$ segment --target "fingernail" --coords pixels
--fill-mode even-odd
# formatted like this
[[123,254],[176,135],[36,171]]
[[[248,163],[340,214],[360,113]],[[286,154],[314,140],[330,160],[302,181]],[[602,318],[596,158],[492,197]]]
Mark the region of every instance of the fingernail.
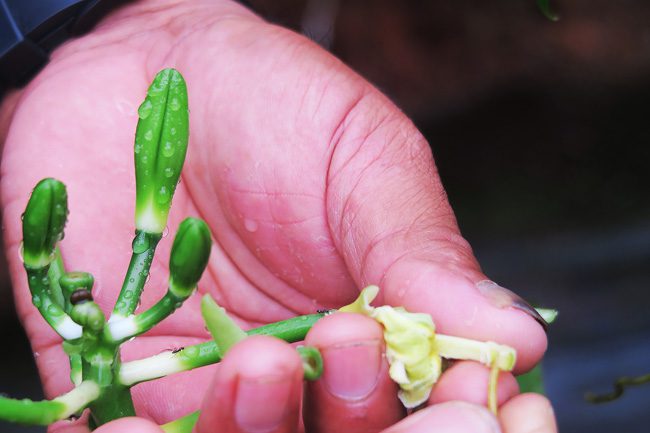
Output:
[[289,412],[289,408],[292,386],[291,379],[283,375],[252,378],[240,377],[237,386],[235,405],[235,419],[238,425],[243,431],[253,433],[261,433],[270,431],[280,425]]
[[324,364],[323,379],[324,386],[334,396],[347,400],[359,400],[369,395],[376,387],[378,380],[382,361],[381,346],[379,340],[368,340],[368,341],[330,346],[322,350]]
[[490,280],[483,280],[476,283],[477,289],[494,305],[499,308],[507,308],[511,307],[522,311],[530,316],[535,320],[543,327],[544,331],[547,331],[548,324],[543,318],[531,305],[518,295],[511,291],[501,286]]

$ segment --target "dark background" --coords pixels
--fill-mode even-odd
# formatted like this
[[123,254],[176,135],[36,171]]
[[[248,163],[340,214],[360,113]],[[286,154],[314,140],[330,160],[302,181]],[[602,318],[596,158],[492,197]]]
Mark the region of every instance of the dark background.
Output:
[[[430,141],[442,178],[464,234],[473,245],[487,275],[535,303],[560,309],[560,317],[550,329],[550,347],[544,362],[548,394],[554,404],[562,432],[612,432],[644,433],[650,430],[650,384],[629,390],[619,401],[596,407],[582,400],[585,390],[607,392],[617,376],[650,373],[650,213],[648,191],[650,180],[650,50],[650,2],[643,0],[576,0],[551,2],[561,19],[555,23],[545,18],[532,0],[469,1],[252,0],[255,10],[270,20],[301,31],[337,55],[393,99],[410,116]],[[10,306],[7,270],[1,270],[0,325],[6,349],[0,359],[0,390],[14,396],[39,397],[39,385],[29,348]],[[1,432],[29,432],[43,429],[16,428],[0,424]]]

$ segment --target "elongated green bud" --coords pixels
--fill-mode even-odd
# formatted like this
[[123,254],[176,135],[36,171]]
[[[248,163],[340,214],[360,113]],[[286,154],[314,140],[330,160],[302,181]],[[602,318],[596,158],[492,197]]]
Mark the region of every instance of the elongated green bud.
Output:
[[187,149],[189,129],[189,116],[186,84],[180,73],[173,69],[164,69],[157,74],[148,90],[146,98],[138,109],[139,119],[137,127],[134,147],[136,179],[136,229],[151,233],[162,233],[167,223],[168,213],[185,158]]
[[23,216],[23,248],[22,253],[25,266],[31,268],[41,268],[47,266],[54,257],[56,243],[63,237],[68,211],[66,185],[55,179],[47,178],[40,181],[33,190]]
[[211,247],[211,236],[210,231],[206,223],[200,219],[192,218],[186,218],[180,225],[174,240],[170,256],[169,269],[170,267],[170,277],[169,290],[177,296],[182,297],[187,297],[195,288],[201,276],[207,265]]

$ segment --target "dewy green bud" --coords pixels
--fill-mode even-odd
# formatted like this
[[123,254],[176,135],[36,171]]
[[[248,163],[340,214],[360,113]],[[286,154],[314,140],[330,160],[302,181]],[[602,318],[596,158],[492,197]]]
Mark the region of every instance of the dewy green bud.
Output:
[[172,198],[178,182],[187,151],[189,128],[189,118],[187,92],[185,81],[179,72],[173,69],[164,69],[157,74],[148,90],[146,98],[138,109],[139,119],[137,127],[134,147],[136,179],[136,229],[151,233],[162,233],[166,225]]
[[79,289],[86,289],[90,291],[92,289],[94,282],[94,278],[91,273],[83,272],[67,272],[61,276],[59,280],[59,284],[66,294],[70,294]]
[[66,189],[64,184],[56,179],[47,178],[40,181],[33,190],[23,216],[23,248],[22,253],[25,266],[32,268],[41,268],[47,266],[53,258],[56,244],[63,236],[68,210]]
[[192,218],[186,218],[180,225],[174,240],[170,256],[170,279],[169,288],[171,292],[180,297],[186,297],[194,290],[201,276],[207,265],[211,247],[211,236],[210,231],[206,223],[200,219]]
[[73,320],[78,324],[95,332],[100,331],[103,329],[105,322],[105,316],[97,304],[92,301],[88,301],[75,305],[72,309],[70,315]]

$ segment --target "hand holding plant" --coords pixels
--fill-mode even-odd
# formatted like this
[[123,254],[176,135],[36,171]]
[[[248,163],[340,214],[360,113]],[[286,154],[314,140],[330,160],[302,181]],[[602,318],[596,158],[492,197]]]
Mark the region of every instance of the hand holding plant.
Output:
[[[20,217],[31,189],[43,176],[64,180],[68,188],[70,215],[62,248],[66,270],[84,270],[94,275],[93,300],[108,316],[115,305],[133,249],[125,239],[132,238],[135,189],[130,154],[140,101],[151,75],[169,63],[185,73],[190,91],[191,145],[167,224],[173,235],[186,215],[204,218],[215,242],[199,291],[208,292],[246,329],[347,304],[357,298],[359,288],[376,282],[382,288],[378,305],[389,304],[432,315],[439,333],[510,345],[518,352],[516,371],[524,371],[537,363],[547,344],[541,327],[522,311],[523,303],[485,280],[459,232],[435,171],[428,146],[409,121],[376,90],[322,50],[289,31],[265,23],[236,4],[187,2],[154,9],[145,2],[124,7],[102,22],[96,32],[60,48],[49,65],[10,108],[13,114],[2,161],[2,195],[8,252],[18,307],[33,345],[48,396],[53,397],[71,389],[68,359],[58,347],[60,339],[34,311],[18,253],[21,238]],[[224,360],[211,387],[215,369],[209,367],[138,385],[132,395],[137,413],[162,424],[200,408],[214,415],[198,422],[200,433],[226,422],[260,423],[265,420],[241,420],[241,416],[265,411],[245,411],[241,408],[267,408],[289,426],[296,418],[299,355],[282,344],[260,337],[242,342]],[[376,322],[350,315],[333,315],[322,320],[305,343],[320,348],[326,364],[340,365],[338,372],[308,386],[305,421],[312,431],[333,431],[353,418],[348,431],[388,428],[404,415],[394,384],[388,377]],[[200,312],[200,296],[195,296],[151,331],[124,345],[122,352],[124,363],[204,342],[209,338]],[[429,401],[463,400],[486,404],[489,371],[478,364],[459,363],[442,375]],[[147,311],[167,294],[171,243],[162,230],[138,314]],[[268,375],[288,385],[284,399],[262,399]],[[512,376],[503,373],[499,387],[501,403],[516,393]],[[436,419],[449,412],[443,407],[425,413]],[[234,389],[249,389],[238,401]],[[336,382],[347,371],[351,380]],[[120,313],[128,317],[132,304]],[[353,377],[359,382],[346,389]]]

